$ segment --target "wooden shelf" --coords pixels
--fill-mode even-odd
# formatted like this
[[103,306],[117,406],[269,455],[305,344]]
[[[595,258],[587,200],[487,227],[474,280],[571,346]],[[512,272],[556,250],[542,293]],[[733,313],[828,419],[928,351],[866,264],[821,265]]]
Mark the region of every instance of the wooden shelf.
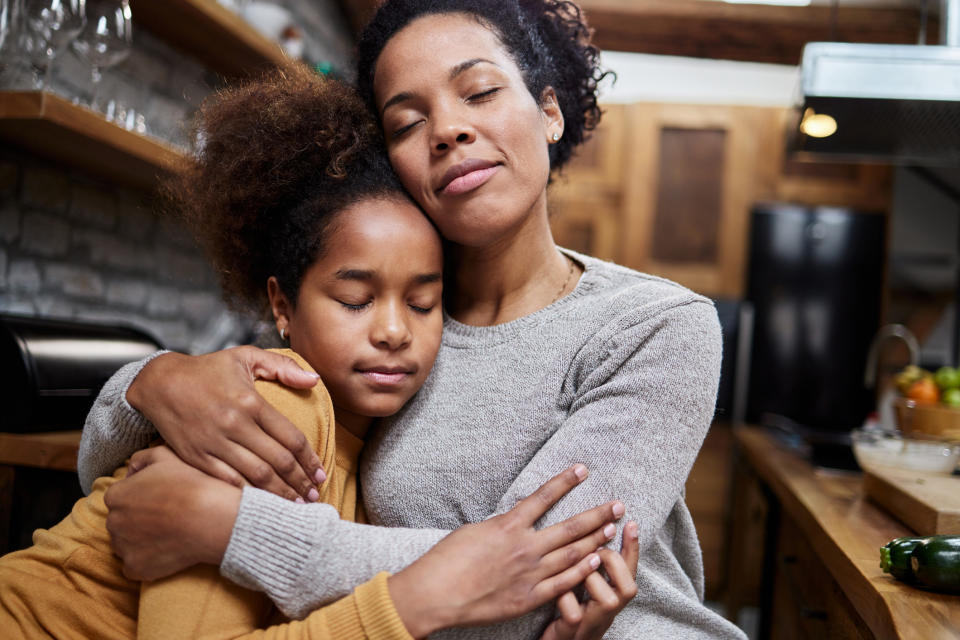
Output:
[[105,120],[102,115],[53,94],[35,91],[31,92],[0,92],[0,138],[55,161],[78,167],[114,181],[141,188],[152,189],[159,178],[170,173],[183,156],[178,150],[157,140],[136,134]]
[[212,0],[131,0],[131,9],[134,23],[150,31],[174,47],[195,58],[206,66],[225,76],[236,77],[263,71],[274,66],[285,66],[292,63],[279,46],[265,37],[236,14]]

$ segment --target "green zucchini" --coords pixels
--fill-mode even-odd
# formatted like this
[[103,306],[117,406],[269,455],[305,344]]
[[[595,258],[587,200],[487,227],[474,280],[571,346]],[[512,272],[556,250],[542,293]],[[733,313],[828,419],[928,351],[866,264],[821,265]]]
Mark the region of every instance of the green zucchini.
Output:
[[885,573],[889,573],[899,580],[910,583],[914,583],[914,577],[911,565],[911,554],[924,538],[920,537],[901,537],[893,540],[880,548],[881,560],[880,567]]
[[922,588],[938,591],[960,593],[960,535],[933,535],[935,536],[897,538],[881,548],[881,568],[898,579]]

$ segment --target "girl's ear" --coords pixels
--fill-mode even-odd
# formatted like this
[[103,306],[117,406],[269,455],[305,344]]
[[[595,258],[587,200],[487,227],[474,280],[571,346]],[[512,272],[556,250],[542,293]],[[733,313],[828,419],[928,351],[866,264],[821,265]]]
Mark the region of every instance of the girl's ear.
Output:
[[277,331],[289,336],[289,327],[292,316],[293,308],[287,297],[282,291],[278,281],[275,276],[270,276],[267,283],[268,295],[272,313],[275,320]]
[[540,103],[540,108],[542,115],[545,128],[545,133],[547,138],[550,143],[554,143],[562,137],[564,128],[564,118],[554,89],[548,86],[541,94]]

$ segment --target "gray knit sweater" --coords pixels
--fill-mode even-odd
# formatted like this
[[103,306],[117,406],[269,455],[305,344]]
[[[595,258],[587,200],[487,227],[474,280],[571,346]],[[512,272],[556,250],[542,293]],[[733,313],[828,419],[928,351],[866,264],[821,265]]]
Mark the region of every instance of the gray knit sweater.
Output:
[[[380,571],[398,571],[420,556],[452,529],[505,511],[556,473],[579,461],[587,465],[591,475],[546,515],[541,523],[548,525],[607,500],[620,499],[627,507],[626,517],[639,523],[641,554],[637,596],[617,618],[606,638],[743,638],[741,631],[702,605],[703,579],[700,549],[683,493],[685,481],[712,419],[721,354],[718,320],[711,302],[673,283],[570,252],[586,269],[575,290],[551,306],[513,322],[490,327],[472,327],[447,318],[442,348],[427,384],[399,414],[380,423],[365,447],[361,473],[364,504],[374,526],[341,521],[332,506],[295,504],[256,489],[246,489],[221,572],[239,584],[266,592],[286,614],[296,617],[345,594]],[[95,477],[109,472],[136,448],[144,445],[156,432],[125,401],[125,390],[144,363],[136,363],[118,373],[106,386],[88,418],[80,453],[81,479],[87,489]],[[549,606],[523,618],[491,627],[447,630],[436,638],[536,638],[550,616]]]

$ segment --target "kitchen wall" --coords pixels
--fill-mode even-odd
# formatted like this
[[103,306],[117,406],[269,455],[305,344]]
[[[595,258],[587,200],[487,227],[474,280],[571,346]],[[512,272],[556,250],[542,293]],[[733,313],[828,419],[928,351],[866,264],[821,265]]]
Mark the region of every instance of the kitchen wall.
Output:
[[[249,338],[254,321],[229,313],[220,299],[219,287],[203,255],[180,224],[160,214],[156,201],[148,194],[92,177],[78,169],[63,167],[0,142],[0,313],[133,325],[151,333],[167,347],[190,352],[204,352]],[[202,66],[137,26],[134,12],[134,48],[127,61],[105,73],[99,96],[116,98],[133,111],[129,123],[144,126],[147,133],[182,147],[189,147],[189,120],[197,105],[223,81]],[[308,37],[307,52],[312,59],[331,61],[336,69],[349,69],[351,40],[346,23],[334,1],[290,2],[281,2],[293,11]],[[89,99],[89,70],[69,51],[56,60],[49,88],[69,98]]]

